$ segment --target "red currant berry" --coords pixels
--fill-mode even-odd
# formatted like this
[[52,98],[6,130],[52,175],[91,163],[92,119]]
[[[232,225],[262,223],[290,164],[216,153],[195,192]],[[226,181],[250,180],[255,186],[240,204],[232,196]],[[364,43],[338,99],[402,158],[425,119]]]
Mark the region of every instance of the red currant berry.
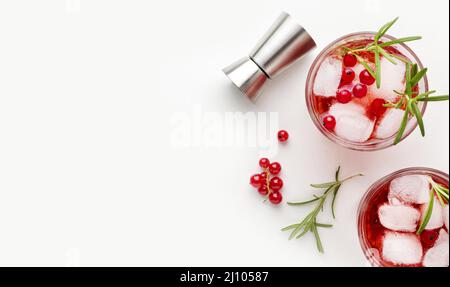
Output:
[[383,106],[387,103],[386,102],[384,99],[378,98],[374,100],[373,101],[370,106],[370,112],[373,116],[378,117],[380,117],[386,112],[387,108]]
[[345,68],[342,75],[342,82],[345,84],[350,84],[355,79],[356,75],[353,69],[349,68]]
[[250,180],[250,184],[254,187],[257,188],[261,187],[264,183],[264,179],[263,178],[260,174],[255,174],[257,175],[253,175]]
[[337,92],[337,101],[340,103],[344,104],[349,103],[352,99],[352,94],[347,90],[341,90]]
[[270,184],[269,186],[272,191],[280,191],[283,187],[284,184],[281,178],[277,177],[275,177],[270,180]]
[[269,179],[269,174],[267,172],[263,172],[262,171],[261,176],[264,182],[264,184],[267,184],[267,180]]
[[360,82],[368,86],[370,86],[374,84],[376,80],[375,79],[370,73],[368,70],[365,70],[361,72],[359,78],[360,78]]
[[277,191],[274,192],[273,192],[269,195],[269,199],[271,203],[277,205],[281,203],[283,198],[281,193]]
[[281,172],[282,168],[280,164],[277,162],[273,163],[272,162],[269,168],[270,173],[273,175],[277,175]]
[[336,125],[336,120],[334,116],[328,115],[323,119],[323,123],[325,128],[330,131],[333,131],[335,129]]
[[287,142],[289,138],[289,133],[287,131],[281,130],[283,131],[279,131],[278,136],[278,138],[280,142]]
[[354,86],[353,91],[353,95],[357,98],[363,98],[367,95],[368,89],[366,85],[362,84],[358,84]]
[[429,248],[434,246],[435,244],[435,243],[439,237],[439,232],[436,230],[425,230],[420,236],[422,243],[424,246]]
[[356,66],[357,62],[357,58],[354,55],[349,54],[345,55],[345,56],[343,61],[345,66],[348,67],[352,67]]
[[270,162],[269,159],[265,158],[262,158],[259,162],[259,164],[261,168],[266,169],[270,166]]
[[269,194],[269,190],[266,185],[261,186],[258,190],[258,191],[261,195],[266,196]]

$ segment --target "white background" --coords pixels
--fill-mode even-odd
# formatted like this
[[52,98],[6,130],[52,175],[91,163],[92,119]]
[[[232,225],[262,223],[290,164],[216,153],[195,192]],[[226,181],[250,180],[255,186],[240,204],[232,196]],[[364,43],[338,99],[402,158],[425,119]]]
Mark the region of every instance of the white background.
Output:
[[[0,265],[13,266],[273,266],[367,266],[357,240],[356,213],[359,200],[374,181],[396,170],[413,166],[426,166],[449,172],[449,107],[447,103],[430,105],[426,117],[427,136],[424,140],[416,132],[398,147],[374,153],[362,153],[346,150],[328,141],[313,125],[307,112],[304,97],[305,77],[314,57],[329,42],[347,33],[374,29],[397,16],[402,17],[391,33],[397,36],[422,35],[425,40],[410,45],[430,69],[429,76],[431,87],[443,93],[448,93],[449,4],[447,0],[386,0],[310,1],[288,0],[191,0],[146,1],[142,0],[1,0],[0,5]],[[279,232],[281,227],[294,223],[308,212],[309,208],[276,207],[266,204],[248,185],[249,176],[257,170],[259,149],[250,147],[213,148],[197,147],[179,149],[171,143],[171,118],[178,112],[191,112],[195,105],[200,105],[204,111],[216,113],[257,111],[278,112],[280,127],[290,131],[292,138],[288,145],[281,147],[276,158],[284,165],[285,197],[291,200],[310,198],[308,183],[331,180],[337,165],[342,164],[344,176],[363,171],[367,176],[345,185],[338,199],[337,218],[333,230],[321,231],[326,253],[320,256],[310,235],[299,241],[287,242],[287,234]],[[270,84],[257,105],[252,105],[233,88],[221,72],[221,68],[247,53],[282,10],[288,12],[310,31],[320,48]],[[323,222],[330,222],[327,210],[321,217]]]

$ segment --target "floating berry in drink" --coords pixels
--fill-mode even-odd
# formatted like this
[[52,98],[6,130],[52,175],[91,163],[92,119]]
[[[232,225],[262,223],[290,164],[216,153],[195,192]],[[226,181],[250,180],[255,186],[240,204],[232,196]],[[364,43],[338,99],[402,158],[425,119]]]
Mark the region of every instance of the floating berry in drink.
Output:
[[279,131],[278,136],[278,140],[281,142],[287,142],[289,138],[289,133],[287,131],[283,130],[281,131]]
[[269,186],[272,191],[277,192],[275,191],[280,191],[283,187],[284,184],[281,178],[277,177],[275,177],[270,180],[270,184]]
[[356,66],[357,62],[357,58],[354,55],[348,54],[344,56],[344,60],[343,61],[345,66],[348,67],[352,67]]
[[352,99],[352,93],[351,95],[350,91],[343,89],[345,90],[339,90],[337,93],[336,98],[339,103],[345,104],[349,103]]
[[349,68],[345,68],[343,72],[342,79],[343,84],[348,84],[352,83],[356,76],[356,75],[353,69]]
[[269,159],[265,158],[262,158],[259,162],[259,164],[261,168],[266,169],[270,166],[270,162]]
[[263,178],[260,174],[255,174],[257,175],[253,175],[250,180],[250,184],[254,187],[257,188],[261,187],[264,183],[264,179]]
[[439,230],[426,230],[421,234],[420,238],[422,243],[425,247],[430,248],[434,246],[439,237]]
[[384,105],[387,103],[384,99],[378,98],[374,100],[373,100],[370,106],[370,111],[371,115],[376,117],[378,118],[382,116],[383,116],[387,109]]
[[370,73],[368,70],[363,70],[360,74],[359,79],[360,77],[360,82],[368,86],[370,86],[374,84],[376,80]]
[[329,115],[325,117],[324,116],[323,122],[324,126],[327,130],[332,131],[335,129],[336,125],[336,120],[334,116]]
[[280,164],[278,162],[274,162],[273,164],[272,162],[269,168],[270,173],[273,175],[277,175],[281,172],[282,168]]
[[366,85],[362,84],[356,84],[353,89],[353,95],[357,98],[364,98],[367,94],[368,90]]
[[269,197],[269,201],[273,204],[275,205],[279,205],[282,202],[283,198],[281,193],[277,191],[273,191],[275,192],[270,193]]

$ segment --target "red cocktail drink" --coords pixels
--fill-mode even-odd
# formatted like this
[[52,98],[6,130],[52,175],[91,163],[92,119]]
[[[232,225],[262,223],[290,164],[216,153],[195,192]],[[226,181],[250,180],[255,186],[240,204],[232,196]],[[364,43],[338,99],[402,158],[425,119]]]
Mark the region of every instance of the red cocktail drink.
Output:
[[366,256],[373,266],[392,267],[449,267],[449,237],[448,233],[449,223],[448,194],[449,179],[448,175],[438,171],[424,168],[413,168],[400,171],[383,178],[373,185],[362,200],[359,210],[358,226],[361,245]]
[[[392,146],[396,140],[397,135],[404,119],[406,106],[401,106],[402,94],[407,88],[407,75],[416,72],[410,70],[415,69],[422,70],[423,66],[418,58],[406,44],[402,43],[385,47],[383,51],[387,56],[379,55],[378,63],[374,52],[369,51],[351,52],[356,51],[361,47],[367,47],[374,42],[375,33],[367,33],[363,32],[349,35],[335,41],[322,51],[313,64],[309,74],[306,89],[306,96],[308,108],[313,121],[322,133],[335,142],[347,148],[364,151],[378,150]],[[425,76],[412,88],[412,95],[418,95],[428,92],[428,86],[427,77]],[[405,138],[411,134],[417,126],[417,122],[414,117],[410,117],[401,139]],[[379,40],[379,45],[393,41],[393,37],[385,35]],[[420,102],[417,106],[421,116],[425,111],[427,102]],[[378,69],[381,73],[377,81],[373,76],[373,71]]]

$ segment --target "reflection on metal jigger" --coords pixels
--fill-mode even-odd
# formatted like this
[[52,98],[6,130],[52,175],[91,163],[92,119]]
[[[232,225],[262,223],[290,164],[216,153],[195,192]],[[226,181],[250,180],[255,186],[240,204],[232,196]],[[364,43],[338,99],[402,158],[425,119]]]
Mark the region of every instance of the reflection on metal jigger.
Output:
[[255,102],[259,96],[267,80],[275,78],[279,74],[316,47],[316,43],[303,27],[296,23],[289,14],[283,12],[249,55],[237,61],[226,68],[223,71],[228,77],[251,101]]

